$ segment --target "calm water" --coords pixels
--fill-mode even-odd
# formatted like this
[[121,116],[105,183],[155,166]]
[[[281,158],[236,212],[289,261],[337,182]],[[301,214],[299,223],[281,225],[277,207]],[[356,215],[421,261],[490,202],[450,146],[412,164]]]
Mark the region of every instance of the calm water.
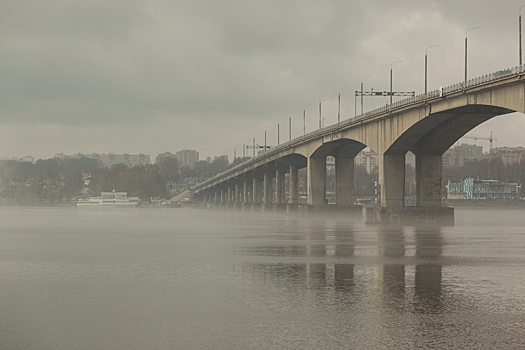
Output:
[[180,209],[12,208],[0,208],[0,349],[48,350],[101,349],[343,349],[516,349],[525,348],[525,212],[518,210],[457,210],[455,227],[389,227],[365,226],[360,218],[324,218]]

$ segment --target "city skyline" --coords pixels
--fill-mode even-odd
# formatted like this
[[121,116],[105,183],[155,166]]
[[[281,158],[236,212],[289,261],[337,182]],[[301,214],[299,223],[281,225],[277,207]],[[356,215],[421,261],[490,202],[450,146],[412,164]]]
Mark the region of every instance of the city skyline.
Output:
[[[323,126],[337,122],[338,98],[341,94],[341,120],[351,118],[360,107],[353,93],[364,83],[364,90],[387,91],[392,62],[403,61],[393,65],[394,91],[424,92],[424,55],[428,52],[428,89],[433,90],[462,81],[464,72],[464,40],[469,28],[482,27],[468,33],[468,74],[471,78],[518,65],[518,18],[521,2],[494,3],[489,1],[439,2],[430,1],[385,3],[374,1],[354,5],[344,2],[255,2],[238,4],[234,2],[138,1],[131,4],[114,0],[105,2],[69,2],[24,3],[8,0],[1,16],[0,39],[5,52],[0,67],[3,79],[0,85],[0,156],[48,158],[57,153],[145,153],[153,155],[176,149],[198,149],[203,159],[209,156],[242,154],[242,144],[262,143],[266,132],[269,145],[276,145],[278,128],[281,142],[289,138],[288,121],[292,117],[292,138],[303,134],[302,111],[306,111],[306,133],[318,127],[318,103],[323,105]],[[520,146],[525,125],[525,115],[515,112],[484,123],[470,133],[477,137],[494,132],[499,145]],[[370,110],[388,102],[388,97],[364,98],[364,111]]]

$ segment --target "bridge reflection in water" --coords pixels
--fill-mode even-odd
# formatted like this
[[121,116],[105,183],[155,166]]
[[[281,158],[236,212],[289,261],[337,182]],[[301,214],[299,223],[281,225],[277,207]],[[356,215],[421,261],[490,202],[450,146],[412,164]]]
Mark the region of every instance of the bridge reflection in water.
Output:
[[[387,312],[391,311],[428,314],[438,314],[443,311],[442,266],[442,255],[443,243],[440,226],[413,227],[409,226],[376,226],[375,233],[357,228],[351,221],[313,220],[302,221],[293,219],[287,221],[298,228],[298,233],[286,238],[282,236],[282,244],[245,246],[238,249],[237,253],[247,256],[271,257],[275,262],[269,263],[247,263],[243,265],[244,275],[251,270],[255,280],[265,284],[269,283],[293,293],[306,300],[319,301],[318,297],[306,298],[311,293],[323,295],[328,303],[344,308],[353,308],[357,303],[366,308],[366,303],[381,304],[379,308]],[[290,232],[290,226],[285,229]]]

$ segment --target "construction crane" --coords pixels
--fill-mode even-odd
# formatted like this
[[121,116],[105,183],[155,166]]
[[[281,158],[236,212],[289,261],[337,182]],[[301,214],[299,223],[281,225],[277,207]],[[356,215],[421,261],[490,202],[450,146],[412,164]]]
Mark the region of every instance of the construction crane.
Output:
[[477,141],[477,139],[486,140],[488,140],[490,144],[489,150],[489,154],[493,152],[493,141],[497,141],[497,140],[494,136],[492,130],[489,137],[473,136],[464,136],[461,138],[472,139],[473,139]]

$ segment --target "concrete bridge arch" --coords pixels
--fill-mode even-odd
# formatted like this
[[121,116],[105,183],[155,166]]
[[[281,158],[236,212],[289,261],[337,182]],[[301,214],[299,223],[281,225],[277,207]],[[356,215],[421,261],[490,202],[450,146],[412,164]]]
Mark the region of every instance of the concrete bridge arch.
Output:
[[460,138],[475,127],[494,117],[514,112],[525,112],[525,66],[498,72],[432,92],[425,96],[408,99],[368,112],[363,115],[311,133],[290,141],[273,150],[215,178],[202,185],[196,186],[196,191],[205,191],[233,178],[238,178],[259,172],[279,172],[278,167],[289,166],[289,173],[295,171],[292,167],[308,167],[308,205],[325,205],[326,167],[326,156],[333,156],[336,160],[337,186],[336,195],[338,204],[353,204],[353,157],[366,146],[380,154],[380,165],[381,205],[385,207],[404,207],[405,156],[409,150],[416,155],[416,178],[417,196],[416,205],[420,207],[440,207],[441,203],[442,154]]

